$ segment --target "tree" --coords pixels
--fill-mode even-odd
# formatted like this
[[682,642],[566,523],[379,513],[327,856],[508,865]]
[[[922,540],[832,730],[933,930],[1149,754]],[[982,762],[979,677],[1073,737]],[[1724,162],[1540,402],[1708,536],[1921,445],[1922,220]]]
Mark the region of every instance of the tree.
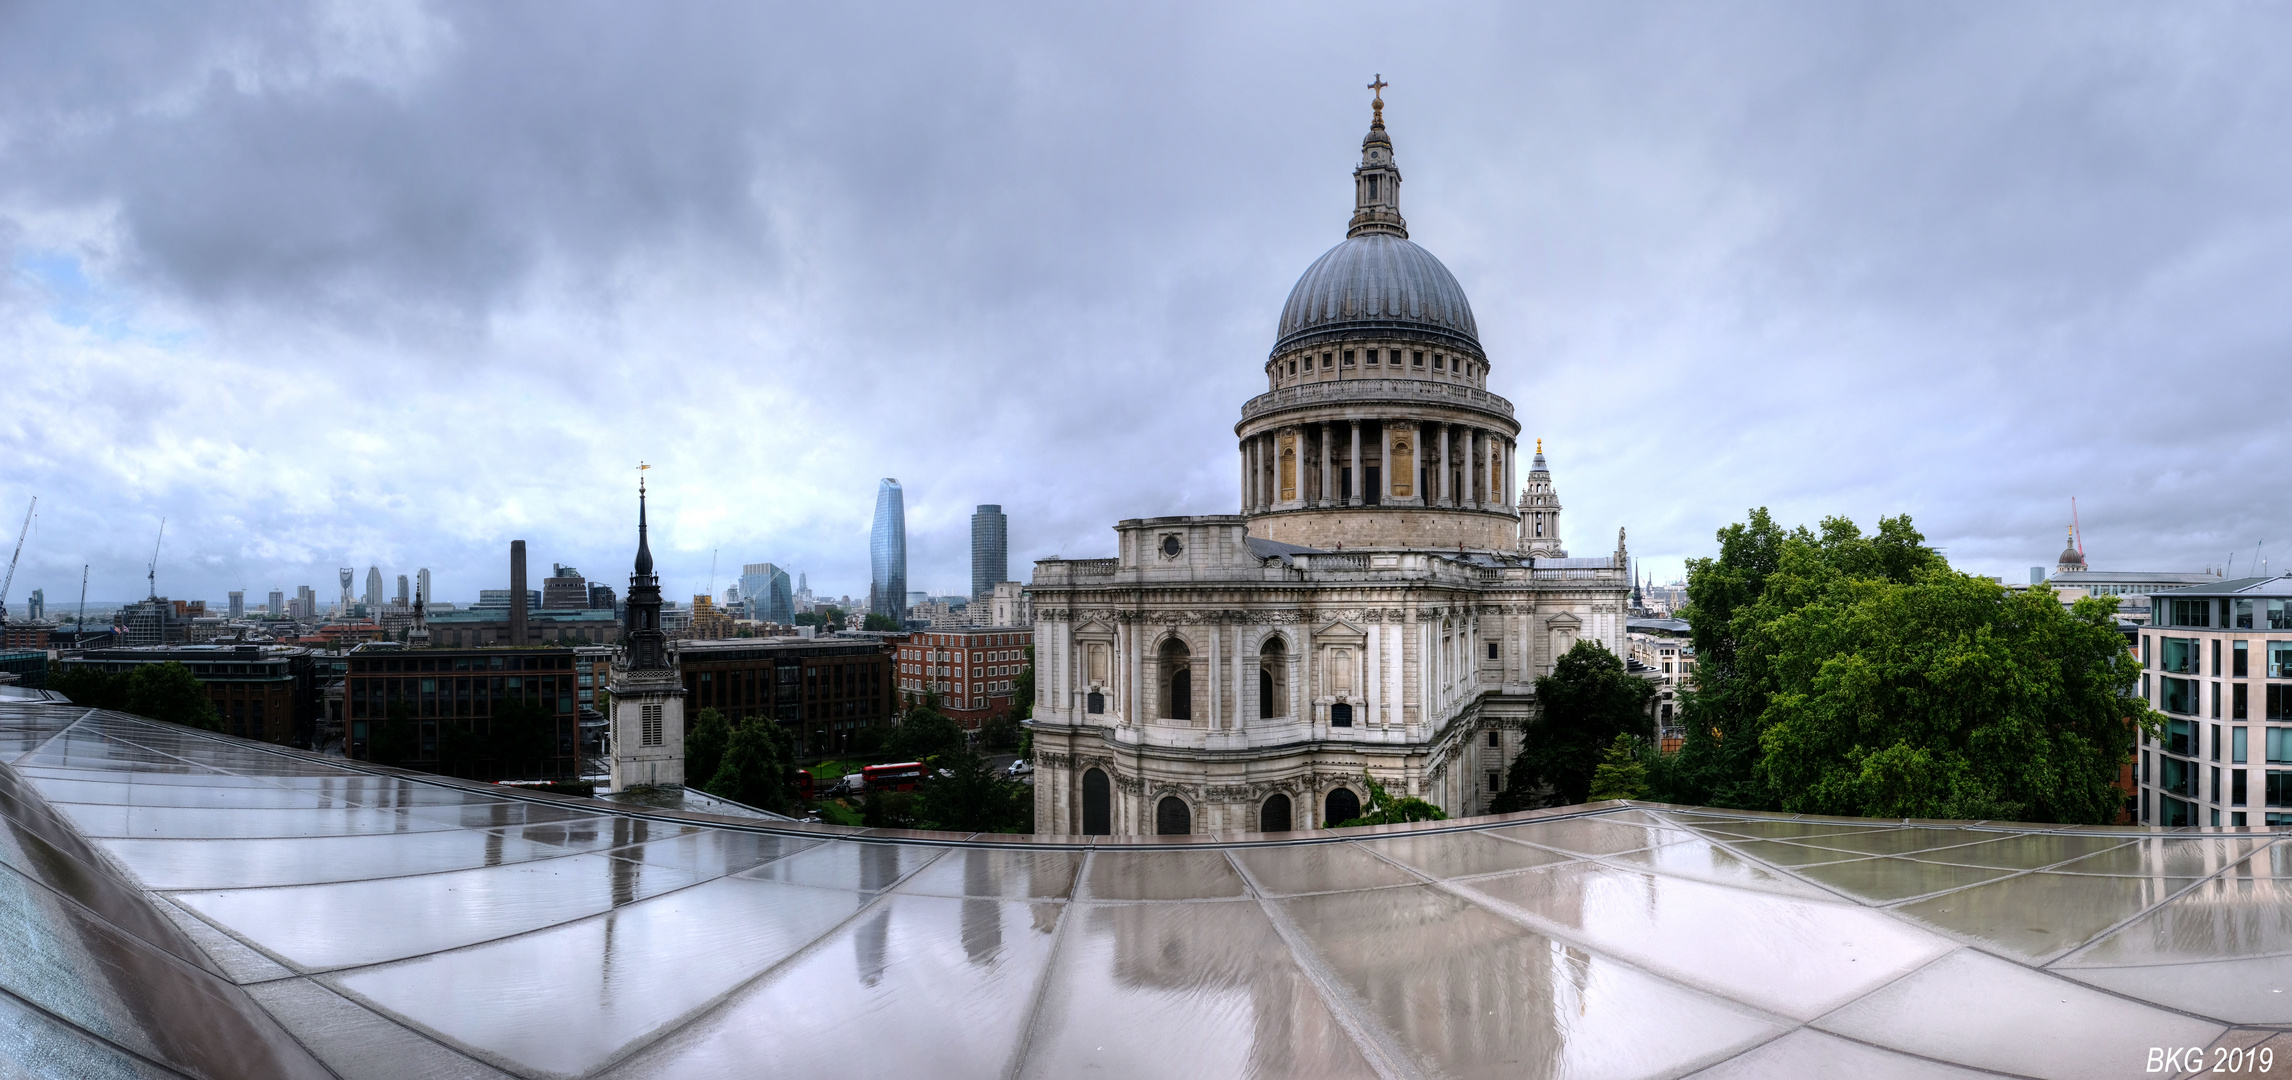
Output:
[[966,750],[968,739],[963,727],[936,710],[934,698],[909,710],[885,742],[884,751],[888,756],[905,760],[928,761],[937,756]]
[[792,741],[778,723],[764,718],[752,718],[732,730],[717,773],[704,788],[707,793],[776,813],[788,807],[794,756]]
[[939,754],[937,765],[947,776],[934,771],[924,783],[915,802],[914,815],[921,827],[956,831],[1007,832],[1025,831],[1032,819],[1032,792],[1027,786],[997,777],[979,754],[965,750]]
[[1013,721],[1020,722],[1031,719],[1033,700],[1036,695],[1034,657],[1035,653],[1031,645],[1022,650],[1024,665],[1012,685]]
[[1332,827],[1350,827],[1408,822],[1445,820],[1447,816],[1441,809],[1427,801],[1414,796],[1396,798],[1374,778],[1364,773],[1364,780],[1370,795],[1369,805],[1359,817],[1336,823]]
[[1647,789],[1646,768],[1642,761],[1643,747],[1639,740],[1628,734],[1618,734],[1595,770],[1587,801],[1595,801],[1642,798]]
[[694,729],[685,742],[685,782],[688,786],[703,787],[715,777],[723,762],[732,732],[731,726],[720,710],[708,706],[698,713]]
[[215,731],[223,730],[222,720],[202,684],[183,663],[169,660],[162,664],[139,664],[127,675],[126,711],[149,718]]
[[129,711],[127,675],[106,672],[88,665],[75,665],[49,675],[47,689],[62,695],[75,704],[90,708],[118,711]]
[[873,613],[869,613],[863,617],[862,627],[863,631],[891,632],[899,632],[902,628],[900,622],[892,617]]
[[1553,672],[1536,682],[1540,711],[1524,728],[1522,748],[1510,767],[1505,787],[1492,802],[1494,812],[1509,812],[1544,805],[1570,805],[1587,801],[1604,752],[1621,736],[1653,737],[1653,726],[1647,715],[1647,703],[1656,691],[1651,683],[1629,672],[1621,659],[1594,640],[1581,639],[1555,663]]
[[1019,745],[1022,730],[1017,719],[1012,712],[1007,711],[990,717],[982,723],[979,732],[980,745],[996,749],[1008,749]]
[[1883,519],[1876,535],[1865,538],[1850,520],[1827,518],[1818,535],[1803,528],[1785,533],[1760,509],[1747,524],[1722,529],[1720,556],[1690,563],[1688,619],[1698,651],[1698,685],[1685,696],[1686,746],[1649,772],[1656,799],[1797,812],[1890,817],[1987,818],[2102,824],[2115,815],[2124,795],[2112,786],[2140,728],[2156,730],[2161,718],[2131,694],[2140,669],[2114,625],[2115,599],[2087,598],[2066,609],[2048,588],[2012,592],[1995,582],[1953,571],[1904,517]]

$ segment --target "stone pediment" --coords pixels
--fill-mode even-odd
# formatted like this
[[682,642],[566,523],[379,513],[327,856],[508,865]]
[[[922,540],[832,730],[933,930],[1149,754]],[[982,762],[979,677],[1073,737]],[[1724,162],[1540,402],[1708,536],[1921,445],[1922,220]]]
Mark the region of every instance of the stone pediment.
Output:
[[1365,645],[1367,638],[1366,629],[1347,619],[1335,619],[1314,631],[1313,639],[1316,643],[1335,644],[1351,643]]
[[1553,629],[1568,628],[1578,628],[1582,625],[1580,621],[1573,613],[1562,611],[1549,616],[1545,621],[1546,626]]

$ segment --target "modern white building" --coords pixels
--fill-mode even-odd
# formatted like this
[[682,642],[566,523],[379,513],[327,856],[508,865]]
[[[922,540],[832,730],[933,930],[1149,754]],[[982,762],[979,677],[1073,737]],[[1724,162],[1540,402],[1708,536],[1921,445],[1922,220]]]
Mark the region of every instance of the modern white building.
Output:
[[2233,579],[2154,595],[2156,618],[2139,633],[2143,696],[2168,718],[2163,740],[2140,739],[2138,821],[2158,825],[2292,825],[2292,577]]
[[1410,241],[1396,198],[1400,179],[1379,102],[1354,178],[1357,201],[1346,239],[1307,268],[1282,311],[1275,343],[1262,368],[1266,391],[1241,405],[1239,515],[1122,520],[1114,558],[1039,561],[1034,572],[1036,824],[1038,833],[1143,834],[1307,830],[1359,815],[1369,775],[1397,794],[1425,797],[1455,815],[1482,813],[1501,784],[1522,724],[1535,713],[1534,680],[1581,637],[1621,653],[1630,580],[1621,529],[1612,554],[1570,559],[1561,545],[1559,500],[1541,452],[1524,479],[1517,474],[1514,405],[1487,389],[1491,367],[1462,287],[1436,257]]

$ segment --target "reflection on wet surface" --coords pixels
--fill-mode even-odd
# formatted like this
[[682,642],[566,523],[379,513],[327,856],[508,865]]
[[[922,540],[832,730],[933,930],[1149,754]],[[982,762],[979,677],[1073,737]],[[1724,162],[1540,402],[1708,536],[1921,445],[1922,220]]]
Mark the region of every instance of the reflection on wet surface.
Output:
[[2292,844],[2261,833],[1886,823],[1613,805],[1342,837],[1310,830],[1280,842],[1067,846],[870,835],[790,823],[749,824],[376,771],[82,708],[0,702],[0,1063],[66,1076],[717,1076],[721,1075],[1650,1077],[2132,1075],[2149,1045],[2256,1045],[2292,1015]]

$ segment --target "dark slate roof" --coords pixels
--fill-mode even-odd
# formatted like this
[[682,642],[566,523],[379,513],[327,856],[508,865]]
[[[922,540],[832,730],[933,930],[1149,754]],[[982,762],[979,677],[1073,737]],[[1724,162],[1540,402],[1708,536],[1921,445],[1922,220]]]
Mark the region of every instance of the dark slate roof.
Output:
[[1392,235],[1368,234],[1347,239],[1316,260],[1299,279],[1283,309],[1275,352],[1283,351],[1299,340],[1318,333],[1355,327],[1389,327],[1435,332],[1460,339],[1478,349],[1477,327],[1464,291],[1441,261],[1413,242]]

